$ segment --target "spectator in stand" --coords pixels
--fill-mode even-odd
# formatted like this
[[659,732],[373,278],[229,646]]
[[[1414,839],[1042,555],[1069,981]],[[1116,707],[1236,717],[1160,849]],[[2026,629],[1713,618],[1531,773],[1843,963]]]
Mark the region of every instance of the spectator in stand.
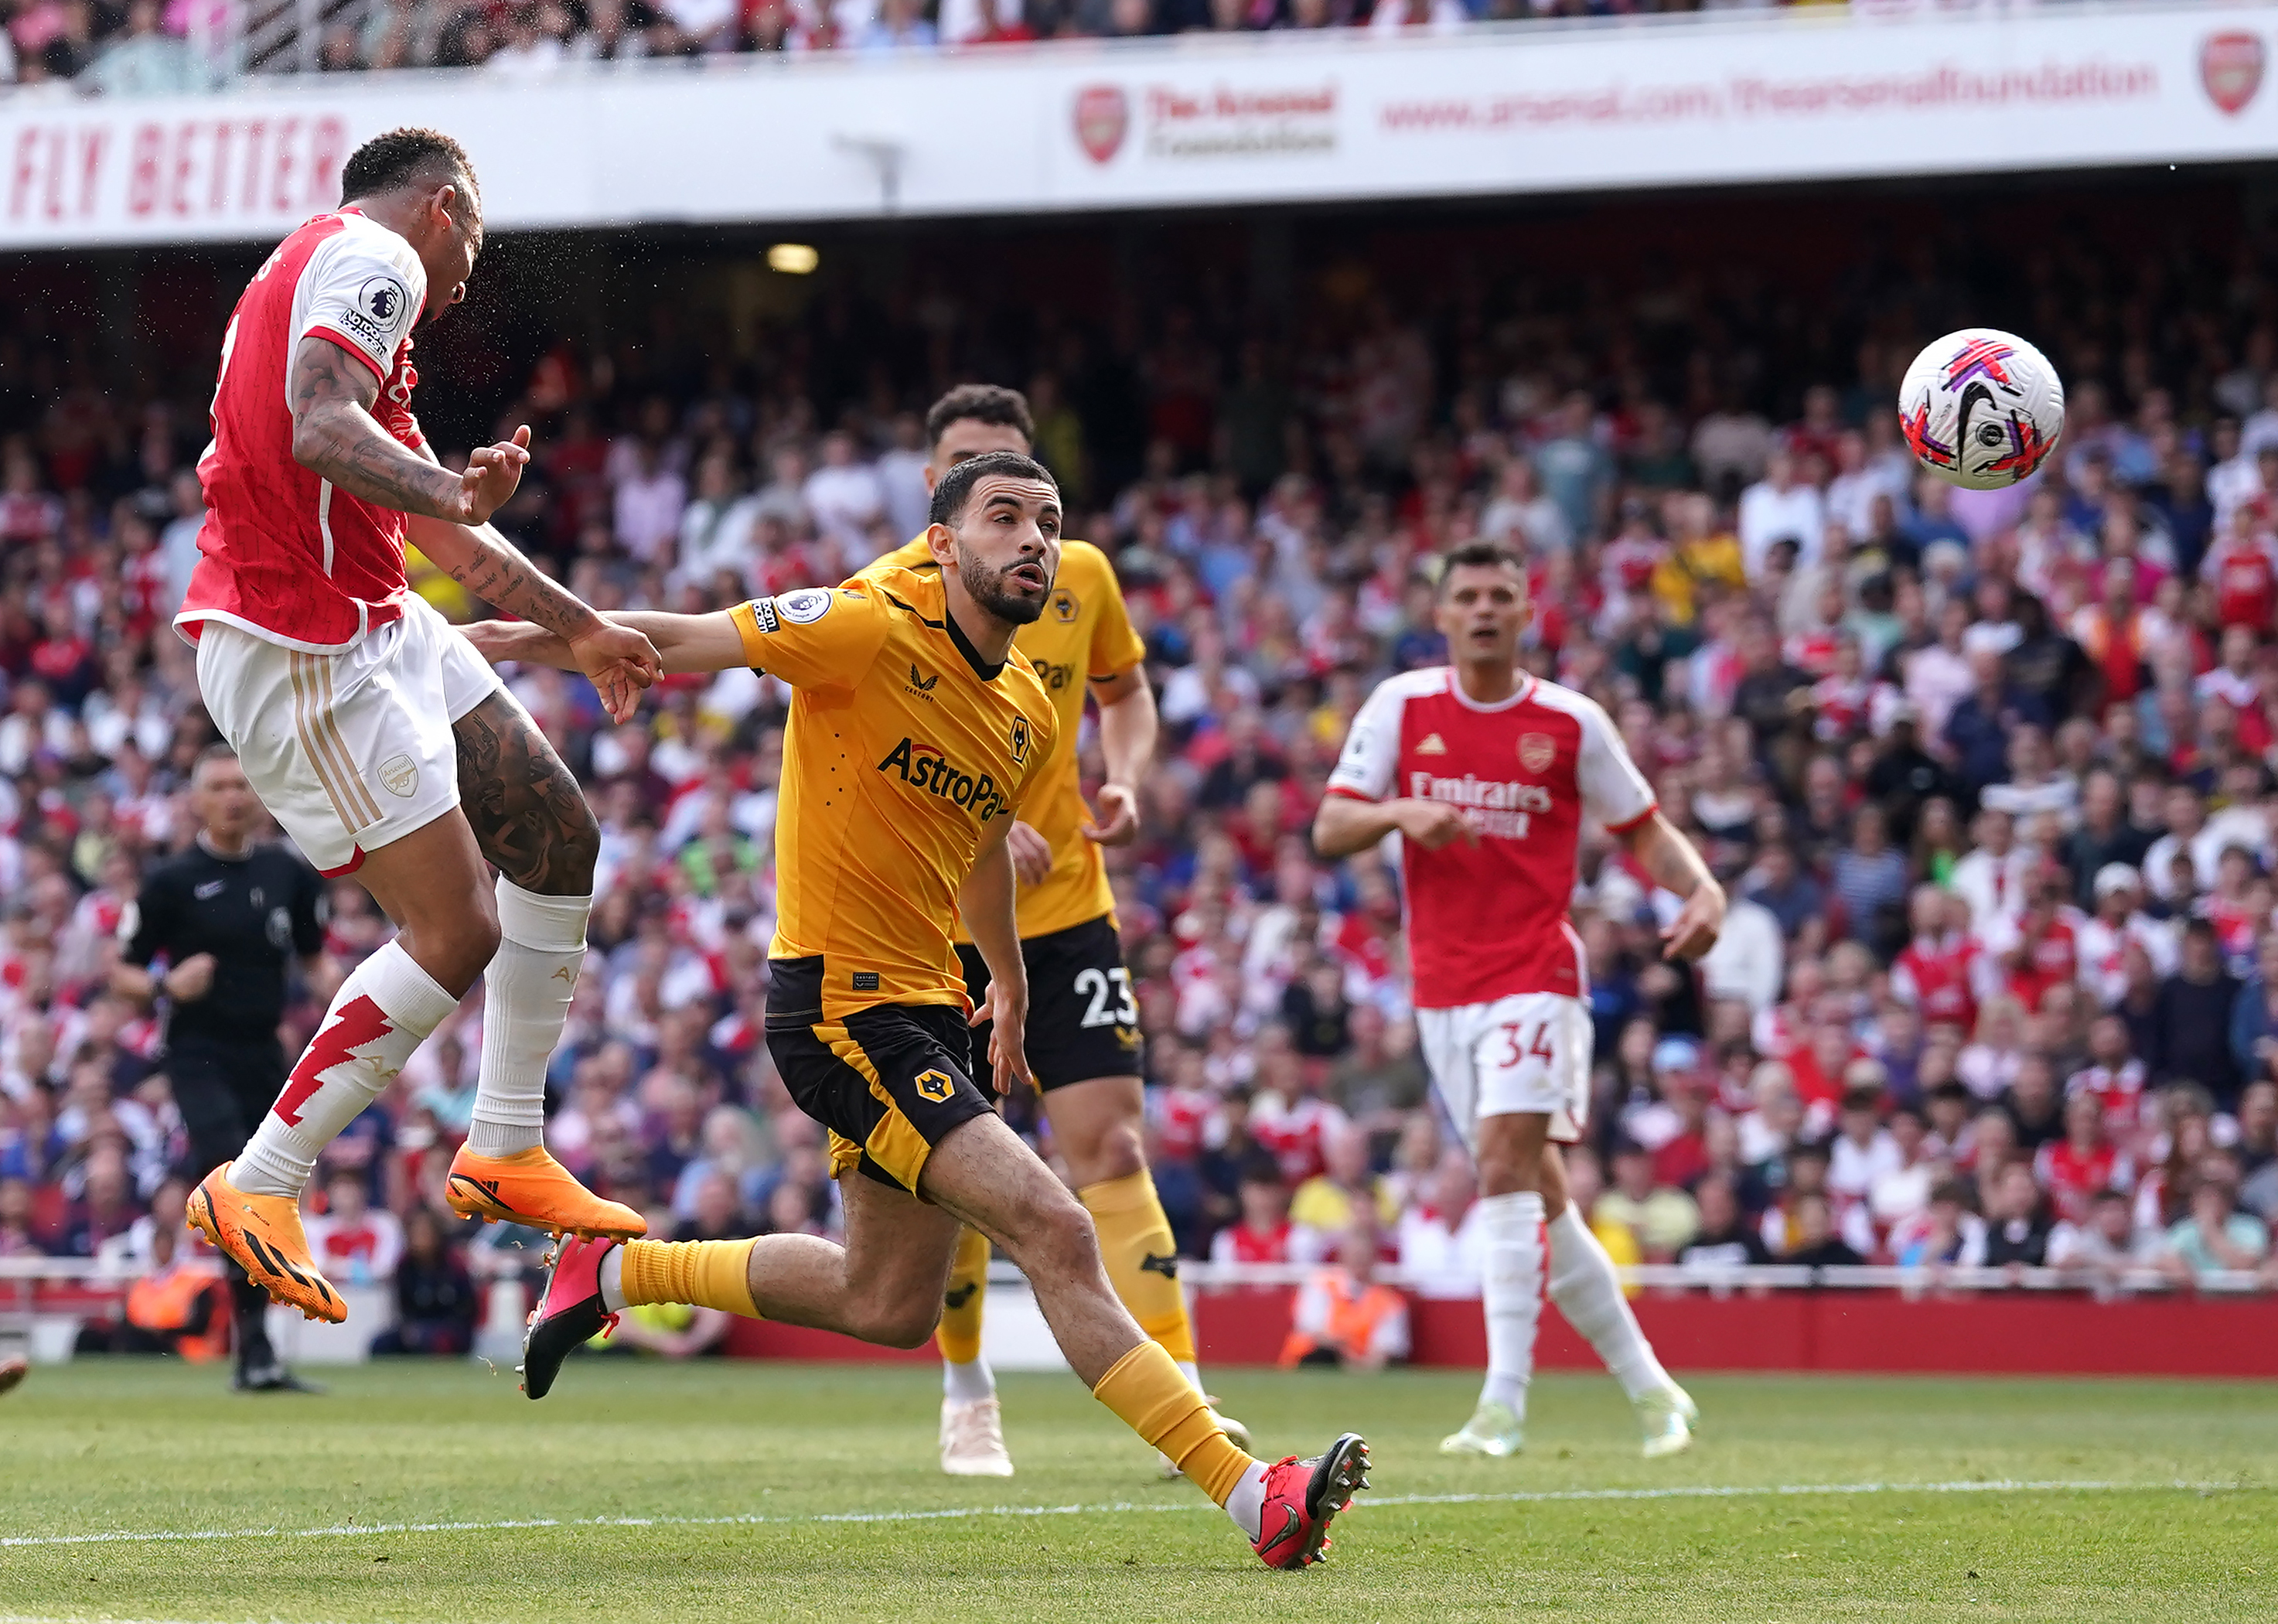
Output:
[[228,1345],[227,1295],[218,1262],[210,1252],[193,1248],[177,1226],[153,1230],[145,1270],[128,1287],[117,1325],[105,1328],[86,1326],[79,1336],[76,1352],[179,1355],[194,1362],[212,1362],[226,1356]]
[[2158,1264],[2165,1254],[2165,1237],[2161,1232],[2139,1233],[2135,1226],[2129,1197],[2121,1191],[2106,1189],[2094,1194],[2083,1220],[2059,1222],[2052,1229],[2046,1251],[2046,1264],[2091,1289],[2101,1299],[2123,1293],[2131,1279]]
[[1825,1194],[1809,1193],[1798,1197],[1794,1209],[1796,1237],[1793,1248],[1779,1257],[1779,1262],[1816,1268],[1830,1267],[1856,1267],[1864,1263],[1866,1258],[1836,1231],[1832,1206]]
[[1280,1358],[1282,1366],[1326,1365],[1361,1372],[1375,1372],[1407,1359],[1410,1345],[1407,1306],[1398,1291],[1373,1281],[1380,1249],[1374,1222],[1363,1219],[1339,1237],[1334,1263],[1316,1271],[1299,1290],[1293,1304],[1293,1325]]
[[1798,545],[1797,564],[1807,566],[1817,563],[1823,548],[1826,525],[1824,501],[1819,488],[1801,479],[1795,456],[1786,450],[1776,450],[1766,460],[1764,479],[1743,492],[1739,510],[1739,537],[1749,575],[1759,574],[1774,543],[1791,540]]
[[1971,1208],[1974,1195],[1967,1184],[1949,1178],[1935,1186],[1924,1208],[1893,1226],[1887,1249],[1891,1263],[1902,1268],[1976,1268],[1983,1265],[1985,1242],[1985,1223]]
[[1601,1220],[1623,1225],[1629,1230],[1646,1262],[1666,1263],[1701,1230],[1701,1214],[1693,1197],[1681,1189],[1655,1185],[1653,1154],[1632,1141],[1617,1145],[1613,1156],[1614,1186],[1600,1197],[1591,1214],[1594,1222]]
[[1872,802],[1860,806],[1852,816],[1850,842],[1834,856],[1833,889],[1841,905],[1848,938],[1876,948],[1878,957],[1888,958],[1905,937],[1900,916],[1907,892],[1907,866],[1904,855],[1889,845],[1887,822],[1883,808]]
[[2186,1214],[2167,1230],[2162,1266],[2177,1284],[2199,1284],[2221,1273],[2252,1273],[2264,1268],[2270,1258],[2270,1233],[2263,1220],[2236,1207],[2237,1167],[2235,1159],[2221,1150],[2210,1150],[2200,1159]]
[[1816,937],[1816,926],[1823,928],[1829,899],[1816,878],[1799,862],[1793,846],[1777,840],[1765,845],[1756,865],[1741,877],[1743,900],[1760,905],[1770,913],[1792,946],[1800,946],[1808,931]]
[[2267,1222],[2278,1218],[2278,1083],[2265,1079],[2250,1084],[2243,1092],[2237,1116],[2237,1139],[2232,1149],[2239,1161],[2242,1177],[2238,1199],[2240,1207]]
[[2160,984],[2146,1061],[2154,1080],[2187,1079],[2210,1090],[2219,1103],[2234,1099],[2242,1076],[2229,1044],[2233,1009],[2241,992],[2240,983],[2225,969],[2214,928],[2206,919],[2192,918],[2183,927],[2178,970]]
[[1218,1264],[1277,1265],[1293,1261],[1290,1247],[1289,1191],[1276,1161],[1260,1154],[1243,1166],[1239,1186],[1240,1219],[1219,1230],[1212,1242],[1211,1260]]
[[1380,1199],[1379,1181],[1369,1167],[1369,1145],[1358,1130],[1347,1124],[1323,1138],[1323,1171],[1297,1186],[1290,1197],[1288,1214],[1292,1229],[1290,1243],[1293,1256],[1325,1257],[1334,1251],[1337,1237],[1362,1221],[1380,1224],[1387,1215]]
[[1451,1147],[1439,1161],[1427,1184],[1402,1211],[1394,1237],[1401,1268],[1417,1294],[1427,1298],[1475,1297],[1479,1289],[1484,1255],[1474,1175],[1468,1154],[1461,1147]]
[[1696,1185],[1693,1193],[1700,1213],[1700,1230],[1677,1252],[1675,1261],[1684,1268],[1710,1273],[1768,1263],[1771,1260],[1759,1233],[1741,1207],[1731,1179],[1721,1175],[1709,1175]]
[[1987,1202],[1984,1263],[1989,1267],[2015,1268],[2041,1267],[2045,1264],[2051,1228],[2042,1192],[2035,1181],[2031,1165],[2022,1161],[2007,1163],[1994,1182]]
[[2029,1050],[2022,1055],[2014,1078],[2001,1098],[2001,1107],[2007,1119],[2015,1147],[2028,1158],[2062,1138],[2064,1131],[2064,1107],[2049,1056],[2037,1050]]
[[400,1258],[393,1274],[397,1322],[373,1341],[371,1351],[375,1355],[463,1356],[471,1352],[484,1298],[458,1249],[451,1245],[433,1208],[415,1207],[402,1223]]
[[405,1253],[406,1236],[401,1223],[392,1211],[371,1207],[369,1179],[361,1168],[342,1167],[333,1168],[325,1179],[325,1210],[306,1223],[310,1255],[328,1278],[344,1286],[386,1289],[393,1283],[398,1265]]

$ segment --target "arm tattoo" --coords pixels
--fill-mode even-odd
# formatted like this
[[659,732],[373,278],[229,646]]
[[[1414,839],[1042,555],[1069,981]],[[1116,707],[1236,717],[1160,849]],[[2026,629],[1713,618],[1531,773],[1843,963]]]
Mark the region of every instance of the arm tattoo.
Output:
[[289,384],[289,408],[295,423],[294,454],[303,465],[355,496],[401,512],[447,519],[461,486],[458,478],[396,441],[371,414],[380,384],[369,370],[329,340],[304,337],[294,353]]
[[478,545],[469,558],[448,572],[474,596],[508,613],[516,615],[570,640],[592,631],[599,619],[594,611],[532,564],[517,548],[487,524],[471,532]]
[[483,854],[511,882],[527,891],[552,896],[583,896],[592,892],[599,828],[570,772],[525,712],[501,691],[495,693],[455,724],[460,798]]

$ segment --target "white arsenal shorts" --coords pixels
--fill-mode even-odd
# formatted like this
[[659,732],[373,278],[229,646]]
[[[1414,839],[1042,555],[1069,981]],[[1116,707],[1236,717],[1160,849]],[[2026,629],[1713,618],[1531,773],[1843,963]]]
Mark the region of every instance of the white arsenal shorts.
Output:
[[1594,1030],[1586,1004],[1568,995],[1538,992],[1509,996],[1488,1003],[1417,1010],[1419,1040],[1440,1096],[1467,1146],[1476,1151],[1476,1123],[1482,1117],[1536,1112],[1549,1116],[1548,1138],[1558,1143],[1575,1143],[1586,1122]]
[[254,790],[306,858],[328,877],[355,872],[366,855],[424,826],[458,806],[454,724],[501,686],[491,665],[423,599],[407,593],[399,618],[375,629],[348,652],[327,655],[286,648],[218,619],[204,622],[197,641],[196,666],[200,693],[220,734],[234,749]]

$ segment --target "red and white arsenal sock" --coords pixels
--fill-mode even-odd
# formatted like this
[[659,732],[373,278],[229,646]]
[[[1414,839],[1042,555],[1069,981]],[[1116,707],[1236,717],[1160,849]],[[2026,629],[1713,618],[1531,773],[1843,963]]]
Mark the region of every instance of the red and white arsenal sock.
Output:
[[1481,1400],[1502,1403],[1523,1421],[1545,1280],[1546,1257],[1542,1198],[1538,1191],[1521,1191],[1484,1198],[1479,1203],[1485,1245],[1483,1291],[1488,1360]]
[[495,892],[501,940],[485,973],[484,1033],[468,1148],[476,1155],[496,1157],[514,1154],[542,1144],[547,1069],[562,1036],[586,949],[585,929],[592,896],[547,896],[525,890],[501,876]]
[[325,1146],[386,1089],[418,1046],[458,1002],[421,969],[397,940],[392,940],[363,962],[343,983],[275,1105],[234,1163],[229,1182],[248,1193],[296,1198],[312,1176],[317,1159]]
[[1632,1400],[1671,1385],[1626,1301],[1612,1260],[1571,1203],[1547,1227],[1550,1269],[1548,1293],[1570,1323],[1586,1338]]

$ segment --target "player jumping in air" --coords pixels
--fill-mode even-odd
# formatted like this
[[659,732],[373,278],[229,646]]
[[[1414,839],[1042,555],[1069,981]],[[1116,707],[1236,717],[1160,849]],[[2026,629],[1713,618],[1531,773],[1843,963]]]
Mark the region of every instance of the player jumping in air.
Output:
[[[1154,754],[1158,720],[1140,640],[1131,628],[1112,564],[1094,545],[1066,538],[1046,610],[1014,633],[1013,655],[1045,682],[1055,711],[1058,741],[1024,807],[1032,821],[1015,821],[1006,839],[1020,885],[1017,911],[1021,950],[1033,999],[1025,1040],[1054,1145],[1097,1232],[1111,1284],[1140,1326],[1199,1388],[1193,1333],[1178,1275],[1178,1250],[1143,1157],[1143,1044],[1100,847],[1127,844],[1137,833],[1136,785]],[[1012,1475],[993,1376],[981,1349],[990,1241],[971,1227],[961,1233],[936,1338],[944,1363],[939,1447],[944,1471],[957,1475]],[[929,489],[955,463],[988,451],[1030,452],[1034,429],[1025,398],[1010,388],[970,384],[950,391],[929,412]],[[1088,690],[1099,702],[1098,736],[1105,767],[1096,823],[1082,793],[1075,744]],[[956,946],[970,1000],[984,1007],[990,972],[962,928]],[[864,571],[940,570],[922,534]],[[991,1028],[985,1022],[973,1034],[975,1075],[985,1069]],[[1219,1421],[1238,1447],[1250,1447],[1246,1429],[1222,1416]]]
[[480,197],[467,156],[447,135],[405,128],[370,141],[344,166],[344,203],[287,238],[252,280],[227,326],[211,411],[213,439],[198,466],[210,510],[178,630],[196,646],[200,694],[263,802],[323,874],[357,877],[400,931],[346,978],[271,1109],[236,1159],[213,1170],[191,1195],[189,1219],[278,1300],[336,1322],[347,1308],[310,1260],[296,1204],[323,1148],[371,1102],[480,976],[485,980],[485,1030],[472,1131],[450,1168],[448,1201],[460,1214],[578,1233],[643,1234],[639,1215],[586,1191],[541,1148],[545,1068],[562,1032],[582,960],[599,831],[570,773],[486,663],[406,585],[405,539],[479,598],[552,630],[621,718],[657,671],[655,652],[640,634],[610,624],[536,570],[485,521],[517,486],[529,434],[475,451],[463,474],[439,466],[410,412],[412,326],[458,302],[483,241]]
[[[1028,984],[1016,921],[1012,824],[1048,778],[1059,724],[1047,686],[1012,654],[1014,632],[1048,612],[1060,558],[1059,491],[1028,456],[1000,450],[957,463],[935,486],[927,540],[935,571],[883,571],[834,589],[806,588],[709,615],[631,614],[623,618],[656,640],[669,671],[760,669],[792,686],[777,827],[778,929],[769,954],[768,1049],[793,1099],[828,1130],[845,1216],[845,1246],[801,1234],[685,1244],[563,1241],[524,1342],[524,1390],[542,1398],[567,1355],[629,1306],[687,1302],[913,1348],[934,1332],[962,1225],[978,1228],[1021,1268],[1068,1362],[1100,1400],[1226,1508],[1270,1567],[1299,1567],[1319,1558],[1332,1519],[1365,1483],[1366,1444],[1349,1433],[1313,1461],[1258,1462],[1236,1447],[1167,1351],[1144,1333],[1114,1293],[1085,1208],[1002,1121],[969,1075],[969,1026],[993,1020],[990,1073],[999,1094],[1025,1081]],[[571,651],[541,629],[494,624],[475,633],[491,656],[570,664]],[[972,1008],[952,939],[960,910],[989,971],[988,1004]]]
[[1693,848],[1663,816],[1605,711],[1592,700],[1520,670],[1517,653],[1532,611],[1520,559],[1501,546],[1474,542],[1449,555],[1437,587],[1437,620],[1454,663],[1397,676],[1379,686],[1357,715],[1313,828],[1314,845],[1326,857],[1348,856],[1397,831],[1403,838],[1410,948],[1420,1038],[1433,1081],[1477,1163],[1486,1244],[1487,1381],[1472,1419],[1441,1444],[1442,1452],[1502,1457],[1520,1452],[1540,1305],[1546,1291],[1619,1380],[1641,1419],[1648,1459],[1676,1453],[1689,1444],[1695,1406],[1660,1366],[1627,1305],[1611,1260],[1568,1199],[1560,1145],[1579,1138],[1588,1101],[1593,1040],[1583,947],[1567,920],[1584,818],[1602,823],[1683,906],[1662,937],[1669,958],[1695,959],[1715,943],[1726,900]]

